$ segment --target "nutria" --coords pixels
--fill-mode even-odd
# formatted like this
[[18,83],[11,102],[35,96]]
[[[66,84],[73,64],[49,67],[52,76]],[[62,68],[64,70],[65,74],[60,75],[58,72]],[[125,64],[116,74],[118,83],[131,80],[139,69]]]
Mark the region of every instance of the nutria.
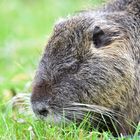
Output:
[[48,42],[41,60],[39,64],[33,84],[33,87],[31,99],[32,109],[37,116],[43,119],[51,118],[55,122],[61,122],[64,114],[67,122],[76,119],[77,122],[82,120],[87,112],[91,112],[93,113],[90,119],[94,127],[97,127],[101,130],[109,130],[113,133],[121,133],[125,135],[133,133],[140,119],[140,0],[117,0],[97,10],[89,10],[80,12],[75,15],[59,21],[55,26],[51,37]]

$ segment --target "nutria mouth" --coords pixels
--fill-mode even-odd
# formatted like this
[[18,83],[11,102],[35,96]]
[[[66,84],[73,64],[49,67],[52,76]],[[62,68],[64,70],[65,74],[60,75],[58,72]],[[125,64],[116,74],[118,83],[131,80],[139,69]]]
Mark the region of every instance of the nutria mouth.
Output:
[[[41,60],[39,64],[33,84],[33,87],[31,99],[32,109],[37,116],[43,119],[48,119],[55,122],[61,122],[65,114],[65,119],[68,121],[76,120],[77,122],[81,122],[89,111],[91,114],[89,118],[94,127],[98,127],[101,131],[109,129],[114,135],[116,132],[124,134],[129,134],[134,132],[134,123],[136,126],[140,118],[140,64],[139,66],[140,58],[140,0],[117,0],[96,11],[85,11],[77,14],[77,15],[67,18],[56,24],[52,35],[48,42]],[[115,123],[115,129],[113,128]]]

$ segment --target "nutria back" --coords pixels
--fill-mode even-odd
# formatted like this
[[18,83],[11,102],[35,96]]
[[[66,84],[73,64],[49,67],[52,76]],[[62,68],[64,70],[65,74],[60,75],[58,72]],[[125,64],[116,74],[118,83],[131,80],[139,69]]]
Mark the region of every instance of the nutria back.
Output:
[[[114,134],[116,130],[120,133],[125,134],[129,134],[134,132],[134,126],[137,126],[140,119],[140,0],[117,0],[96,11],[91,10],[82,12],[62,20],[55,25],[52,35],[48,42],[41,60],[39,64],[33,84],[33,89],[31,99],[32,108],[34,112],[39,118],[48,119],[56,123],[61,122],[65,115],[66,122],[72,121],[76,119],[77,122],[81,122],[87,113],[91,112],[90,120],[95,128],[98,126],[99,130],[105,130],[109,128]],[[115,123],[115,129],[113,128]]]

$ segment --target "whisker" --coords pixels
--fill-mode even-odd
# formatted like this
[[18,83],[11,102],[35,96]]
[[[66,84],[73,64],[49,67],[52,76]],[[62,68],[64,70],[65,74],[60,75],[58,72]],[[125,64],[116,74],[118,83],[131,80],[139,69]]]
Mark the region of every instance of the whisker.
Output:
[[21,115],[23,112],[23,114],[27,113],[28,115],[28,113],[33,114],[32,111],[31,107],[30,98],[31,94],[23,93],[19,93],[21,94],[18,94],[15,96],[10,100],[9,100],[8,105],[9,109],[10,107],[12,111],[14,109],[20,110],[19,111]]
[[107,128],[109,128],[108,125],[108,123],[104,117],[105,116],[109,118],[112,124],[114,122],[118,124],[121,128],[125,130],[125,129],[121,123],[122,122],[120,122],[115,118],[119,116],[120,117],[124,118],[126,117],[121,114],[122,113],[116,112],[114,111],[105,107],[100,106],[96,105],[85,104],[79,103],[72,103],[70,104],[66,104],[66,106],[64,108],[65,111],[69,111],[70,113],[68,114],[71,114],[71,111],[75,112],[75,113],[80,116],[77,116],[82,118],[80,119],[83,119],[83,115],[84,117],[86,112],[90,112],[100,114],[102,119],[98,118],[100,117],[95,116],[91,117],[91,115],[89,119],[92,119],[90,120],[98,122],[100,121],[100,122],[105,124]]

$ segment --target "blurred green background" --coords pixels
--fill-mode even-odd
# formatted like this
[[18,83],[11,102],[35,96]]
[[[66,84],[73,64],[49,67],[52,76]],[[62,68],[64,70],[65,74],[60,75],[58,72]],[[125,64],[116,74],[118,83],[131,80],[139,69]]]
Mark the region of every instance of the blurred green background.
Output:
[[67,15],[72,14],[76,11],[92,8],[99,5],[104,0],[46,0],[0,0],[0,101],[1,99],[0,105],[6,103],[4,102],[8,100],[15,94],[21,92],[30,92],[30,86],[37,66],[43,50],[47,42],[48,37],[52,30],[54,24],[58,19],[62,17],[66,17]]

